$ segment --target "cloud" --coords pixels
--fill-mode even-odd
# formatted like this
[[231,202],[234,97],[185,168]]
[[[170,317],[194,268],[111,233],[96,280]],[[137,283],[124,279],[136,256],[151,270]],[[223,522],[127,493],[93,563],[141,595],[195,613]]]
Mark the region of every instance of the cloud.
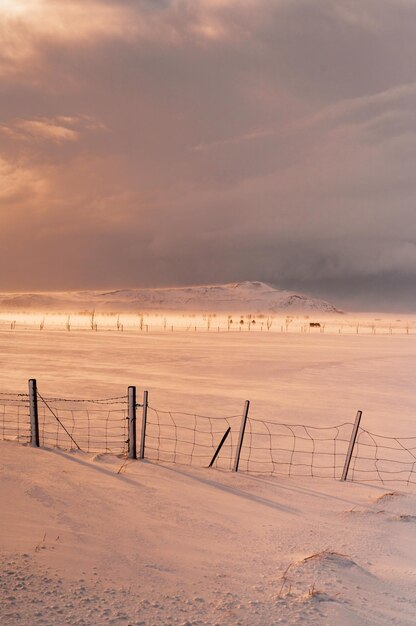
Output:
[[116,37],[125,39],[133,37],[136,32],[135,21],[130,19],[130,11],[117,3],[108,3],[95,0],[76,0],[66,3],[59,0],[3,0],[0,4],[0,77],[18,76],[27,78],[34,69],[38,75],[30,79],[35,81],[41,78],[43,66],[46,60],[43,51],[45,44],[75,45],[80,44],[92,47],[97,40]]
[[[44,180],[40,179],[38,174],[35,170],[31,169],[11,163],[0,157],[0,178],[1,182],[0,189],[0,203],[6,208],[6,202],[11,204],[23,198],[25,199],[30,195],[38,197],[39,195],[44,197],[47,191],[47,187]],[[5,211],[0,214],[3,218],[5,215]]]
[[46,142],[50,142],[56,144],[61,144],[67,142],[75,142],[79,140],[83,134],[90,132],[100,132],[105,130],[104,125],[90,117],[86,116],[69,116],[61,115],[54,118],[22,119],[14,119],[5,124],[0,125],[0,133],[16,142],[22,141],[27,143]]
[[76,141],[79,136],[77,132],[71,129],[47,120],[25,120],[16,124],[16,128],[20,131],[25,138],[29,138],[37,140],[49,140],[58,143],[66,141]]
[[[15,267],[14,276],[4,278],[3,288],[134,285],[259,279],[326,292],[329,284],[338,298],[343,283],[347,300],[364,280],[392,286],[389,276],[413,277],[416,225],[414,203],[416,72],[414,64],[416,7],[406,0],[349,0],[342,2],[295,0],[177,0],[143,1],[89,0],[66,3],[55,0],[0,2],[0,79],[3,93],[0,111],[0,144],[3,229],[0,242]],[[36,268],[36,285],[27,284],[25,267]],[[19,243],[14,248],[7,244],[19,228]]]

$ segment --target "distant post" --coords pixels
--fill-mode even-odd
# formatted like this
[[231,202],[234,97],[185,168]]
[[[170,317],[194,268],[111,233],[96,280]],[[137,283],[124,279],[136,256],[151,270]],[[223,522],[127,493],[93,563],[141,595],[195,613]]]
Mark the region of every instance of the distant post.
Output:
[[129,425],[128,448],[128,458],[133,459],[137,459],[136,446],[136,386],[128,386],[128,421]]
[[342,475],[341,481],[346,481],[355,444],[362,415],[362,411],[357,411],[357,412],[355,421],[351,435],[349,446],[346,457]]
[[234,472],[237,472],[239,464],[242,445],[243,443],[244,436],[249,409],[250,401],[246,400],[245,402],[243,414],[240,429],[239,437],[237,447],[234,464],[233,469]]
[[31,439],[30,446],[39,448],[39,425],[38,416],[37,393],[37,384],[36,379],[29,379],[29,400],[30,412],[31,434]]
[[143,395],[142,416],[141,438],[139,458],[144,460],[145,450],[145,443],[146,431],[147,419],[148,397],[148,391],[144,391]]

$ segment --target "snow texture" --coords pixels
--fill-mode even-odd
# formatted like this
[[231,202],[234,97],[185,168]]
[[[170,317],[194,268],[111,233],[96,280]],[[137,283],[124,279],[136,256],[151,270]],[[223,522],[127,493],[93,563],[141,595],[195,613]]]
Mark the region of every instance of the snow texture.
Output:
[[181,469],[131,461],[119,475],[121,460],[114,457],[92,458],[85,454],[43,449],[37,450],[2,441],[1,504],[1,623],[5,626],[25,625],[94,624],[262,625],[381,624],[413,625],[416,618],[414,524],[403,520],[403,516],[416,514],[416,493],[405,491],[379,505],[385,489],[358,484],[292,479],[265,479],[210,470]]

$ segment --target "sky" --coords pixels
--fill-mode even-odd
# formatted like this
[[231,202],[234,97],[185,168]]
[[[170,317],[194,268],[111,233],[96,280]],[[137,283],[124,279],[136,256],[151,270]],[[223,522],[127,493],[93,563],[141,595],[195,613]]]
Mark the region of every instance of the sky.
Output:
[[49,0],[0,0],[0,290],[10,291],[182,285],[257,280],[327,298],[340,307],[416,311],[416,60],[416,2],[410,0]]

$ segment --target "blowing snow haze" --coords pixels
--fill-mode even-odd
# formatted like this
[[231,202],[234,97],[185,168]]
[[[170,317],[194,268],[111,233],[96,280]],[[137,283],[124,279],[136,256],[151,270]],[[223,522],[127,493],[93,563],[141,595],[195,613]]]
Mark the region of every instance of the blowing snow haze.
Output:
[[0,0],[0,233],[1,291],[37,291],[185,285],[257,280],[313,294],[348,309],[416,310],[415,130],[416,80],[416,4],[407,0],[275,0],[142,0],[137,2],[108,0]]

